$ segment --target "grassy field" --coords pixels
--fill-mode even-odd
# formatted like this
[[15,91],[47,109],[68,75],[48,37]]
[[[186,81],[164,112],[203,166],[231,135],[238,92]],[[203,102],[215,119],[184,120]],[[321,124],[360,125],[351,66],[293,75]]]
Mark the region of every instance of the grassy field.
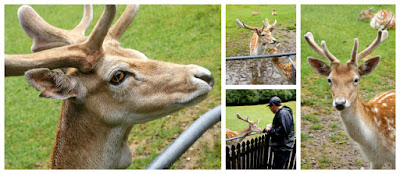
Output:
[[[267,104],[260,104],[260,105],[238,106],[227,106],[226,109],[226,128],[227,128],[234,131],[239,131],[243,129],[249,125],[245,122],[241,120],[237,119],[236,114],[238,113],[243,117],[249,116],[249,120],[254,121],[258,120],[259,118],[259,124],[258,122],[257,126],[262,129],[267,127],[265,126],[272,123],[274,116],[274,115],[266,105]],[[291,108],[293,112],[293,117],[295,125],[296,125],[296,104],[295,100],[290,102],[282,103],[283,106],[287,106]]]
[[[248,41],[253,33],[253,31],[241,28],[237,25],[235,21],[236,19],[243,20],[247,25],[255,27],[262,27],[262,22],[266,18],[268,18],[271,25],[277,19],[276,29],[280,27],[280,30],[294,30],[296,27],[296,10],[295,5],[227,5],[226,8],[227,13],[226,16],[226,27],[227,47],[226,57],[234,56],[233,55],[238,52],[243,52],[243,56],[249,56],[249,42],[242,42],[244,36]],[[273,17],[271,13],[274,8],[277,11],[278,15]],[[258,16],[252,16],[252,12],[256,10],[258,11]],[[240,44],[230,49],[229,44]],[[286,37],[284,36],[274,36],[279,44],[279,37]],[[286,28],[282,28],[283,25]]]
[[[192,5],[179,6],[171,5],[142,5],[132,24],[121,38],[121,47],[137,49],[145,54],[148,58],[152,59],[184,64],[195,64],[205,67],[213,73],[215,80],[215,85],[208,98],[196,106],[184,109],[167,117],[144,124],[134,126],[129,138],[130,147],[137,149],[133,153],[133,162],[130,168],[140,169],[144,168],[160,153],[182,132],[201,115],[220,104],[221,88],[220,33],[220,6]],[[38,97],[39,93],[30,86],[23,77],[6,77],[5,82],[5,169],[26,169],[47,168],[49,162],[62,101],[40,98]],[[220,169],[221,148],[220,143],[220,123],[196,142],[192,149],[186,152],[171,168],[185,168]],[[31,40],[20,27],[17,16],[18,6],[8,4],[5,8],[5,53],[10,54],[30,53]],[[66,6],[58,5],[49,7],[44,5],[36,6],[32,7],[50,24],[65,29],[71,29],[79,23],[83,10],[83,6]],[[104,8],[103,6],[94,6],[93,21],[86,35],[91,31]],[[124,6],[118,6],[117,18],[123,11]],[[190,156],[191,160],[187,160]]]
[[[330,52],[334,55],[343,63],[350,59],[350,55],[354,42],[354,38],[358,38],[360,44],[359,51],[364,50],[376,37],[377,31],[370,27],[369,22],[365,20],[359,21],[357,19],[358,15],[361,10],[369,9],[372,5],[349,5],[345,6],[341,5],[329,5],[325,6],[309,5],[303,5],[301,9],[302,13],[301,48],[302,61],[301,65],[302,89],[301,99],[303,104],[311,106],[323,107],[330,106],[331,102],[331,96],[329,86],[325,77],[316,74],[307,61],[308,56],[319,58],[325,60],[312,50],[303,37],[308,32],[312,32],[314,36],[316,43],[320,44],[324,39]],[[389,30],[389,36],[377,49],[364,59],[365,60],[377,55],[381,55],[381,60],[374,72],[364,77],[360,81],[360,91],[365,101],[370,99],[377,94],[384,91],[395,88],[395,30]],[[374,13],[381,9],[389,9],[395,14],[395,6],[380,6],[374,5]],[[359,64],[363,63],[360,60]]]
[[[359,52],[365,49],[376,37],[378,31],[370,27],[368,20],[357,20],[360,11],[374,7],[374,13],[382,9],[389,9],[395,14],[395,6],[385,5],[386,6],[372,5],[301,5],[301,24],[302,28],[301,33],[301,101],[302,105],[301,114],[301,139],[302,143],[301,158],[301,169],[352,169],[369,168],[368,163],[361,153],[357,145],[348,137],[338,113],[332,106],[332,99],[329,85],[327,81],[327,77],[319,75],[312,69],[307,60],[307,57],[313,57],[318,58],[328,63],[329,61],[316,54],[306,42],[303,36],[308,32],[312,32],[314,36],[316,43],[320,45],[321,41],[325,40],[329,51],[343,63],[350,59],[350,57],[354,42],[354,38],[358,38],[359,42]],[[361,99],[365,102],[369,101],[372,97],[384,91],[395,89],[395,30],[389,30],[389,37],[373,52],[368,56],[359,62],[359,66],[366,60],[374,56],[380,55],[381,59],[376,69],[370,74],[362,77],[359,83],[359,88]]]

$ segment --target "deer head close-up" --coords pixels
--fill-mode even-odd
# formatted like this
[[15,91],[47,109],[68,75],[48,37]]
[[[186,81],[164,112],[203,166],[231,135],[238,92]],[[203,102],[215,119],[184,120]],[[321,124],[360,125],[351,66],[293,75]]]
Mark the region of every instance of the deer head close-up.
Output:
[[[77,26],[70,30],[66,30],[55,27],[46,22],[32,7],[26,5],[19,7],[18,14],[19,21],[23,30],[33,41],[30,54],[5,54],[5,76],[25,76],[26,80],[37,90],[40,91],[40,97],[59,99],[63,100],[50,163],[49,167],[54,169],[63,168],[128,168],[132,163],[132,153],[127,143],[129,135],[134,125],[148,122],[168,115],[183,108],[197,104],[206,98],[214,85],[214,78],[209,70],[197,65],[184,65],[149,59],[141,52],[131,49],[121,47],[121,38],[139,12],[139,5],[128,5],[120,17],[113,23],[117,9],[115,5],[106,5],[102,15],[89,35],[85,36],[93,17],[93,9],[91,5],[85,5],[83,18]],[[153,42],[150,40],[143,40],[143,42]]]

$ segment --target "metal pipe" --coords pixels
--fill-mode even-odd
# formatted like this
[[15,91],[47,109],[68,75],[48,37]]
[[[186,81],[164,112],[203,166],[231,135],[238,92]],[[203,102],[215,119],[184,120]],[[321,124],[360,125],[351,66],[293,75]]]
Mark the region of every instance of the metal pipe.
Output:
[[244,137],[253,135],[257,134],[261,134],[259,133],[255,132],[247,135],[246,134],[241,136],[230,138],[225,140],[227,141],[231,141],[235,139],[238,139]]
[[292,66],[292,76],[293,84],[295,85],[296,84],[295,73],[296,66],[290,57],[289,55],[288,58]]
[[168,148],[157,157],[151,163],[146,169],[166,169],[172,166],[173,163],[185,152],[186,152],[189,147],[208,129],[215,124],[221,121],[221,106],[218,106],[209,111],[196,120],[193,124],[180,135]]
[[254,59],[267,58],[278,57],[287,56],[296,55],[296,52],[288,52],[290,53],[286,53],[270,54],[254,56],[242,56],[232,57],[228,57],[227,56],[226,61],[237,60],[250,59]]

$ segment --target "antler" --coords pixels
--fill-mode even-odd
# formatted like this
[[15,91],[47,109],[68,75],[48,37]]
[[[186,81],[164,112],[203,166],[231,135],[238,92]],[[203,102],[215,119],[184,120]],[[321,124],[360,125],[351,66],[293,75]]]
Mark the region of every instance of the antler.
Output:
[[237,114],[237,118],[246,122],[250,122],[248,121],[248,117],[247,116],[245,120],[243,117],[242,118],[238,112]]
[[263,30],[265,25],[266,27],[267,25],[267,30],[270,30],[275,27],[275,26],[277,22],[276,19],[272,25],[270,23],[269,25],[268,18],[266,18],[263,22]]
[[255,30],[256,28],[257,27],[253,27],[245,25],[244,21],[240,22],[239,19],[234,20],[236,21],[237,25],[241,27],[246,29]]
[[126,30],[130,25],[134,19],[139,9],[139,5],[127,5],[126,9],[125,10],[118,20],[115,23],[109,31],[107,38],[108,39],[112,39],[119,40],[120,38]]
[[[98,58],[103,55],[102,45],[105,38],[116,13],[116,5],[106,5],[105,9],[101,17],[97,23],[91,34],[85,42],[64,46],[30,54],[20,55],[5,55],[5,62],[6,76],[14,76],[23,75],[25,71],[35,68],[47,68],[52,69],[66,67],[74,67],[79,69],[84,72],[90,71]],[[84,26],[82,23],[86,23],[87,19],[83,19],[77,30],[78,32]],[[54,32],[59,31],[56,27]],[[49,29],[47,25],[45,28]]]
[[377,36],[375,40],[364,50],[361,52],[357,54],[356,58],[356,62],[357,62],[368,55],[376,49],[380,44],[381,43],[388,37],[388,32],[386,30],[382,31],[383,30],[378,30]]
[[[364,50],[361,52],[357,54],[359,43],[357,37],[354,41],[354,44],[351,56],[351,58],[347,63],[353,64],[357,66],[358,62],[359,61],[363,58],[365,57],[375,50],[388,36],[388,32],[386,31],[378,30],[377,36],[375,40]],[[335,63],[340,65],[340,61],[330,53],[326,46],[325,41],[321,41],[322,49],[315,43],[312,33],[308,32],[304,37],[313,50],[321,56],[326,58],[331,61],[331,64]]]
[[248,119],[248,115],[244,120],[243,116],[242,118],[238,112],[237,114],[237,118],[246,122],[247,122],[251,124],[256,124],[260,121],[258,120],[255,122],[249,121]]
[[87,39],[86,38],[85,33],[91,23],[93,15],[92,5],[84,5],[84,14],[82,19],[78,25],[74,29],[70,30],[66,30],[55,27],[49,24],[44,20],[40,16],[33,8],[27,5],[24,5],[19,8],[18,12],[18,16],[20,24],[25,33],[30,37],[33,41],[31,48],[32,51],[35,52],[57,47],[78,43],[79,43]]
[[331,64],[340,64],[340,61],[330,53],[326,46],[325,41],[322,41],[321,44],[323,48],[323,49],[316,44],[314,40],[313,34],[310,32],[304,35],[304,36],[307,42],[313,50],[321,56],[329,60]]

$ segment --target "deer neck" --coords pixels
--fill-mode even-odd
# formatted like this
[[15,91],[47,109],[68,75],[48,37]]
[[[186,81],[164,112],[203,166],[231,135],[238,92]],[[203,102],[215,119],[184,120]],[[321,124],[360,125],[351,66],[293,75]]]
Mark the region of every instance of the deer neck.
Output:
[[366,14],[365,17],[367,19],[371,19],[375,17],[375,13],[372,13],[370,12]]
[[238,131],[239,135],[239,136],[246,135],[250,134],[252,132],[250,128],[248,127],[245,128],[239,132]]
[[250,44],[250,50],[251,48],[250,53],[251,51],[250,55],[253,56],[259,55],[263,55],[265,52],[266,44],[268,43],[262,42],[261,38],[256,34],[258,33],[254,33]]
[[351,106],[347,108],[342,111],[340,111],[340,115],[343,122],[345,126],[347,132],[352,139],[362,145],[366,145],[364,144],[367,143],[369,139],[374,138],[370,136],[373,135],[371,131],[371,126],[369,123],[368,113],[367,115],[366,112],[364,104],[359,96],[358,92],[357,91],[357,96]]
[[74,103],[68,100],[64,100],[56,133],[56,138],[51,159],[50,168],[126,168],[131,164],[132,158],[131,153],[127,144],[127,139],[132,126],[111,126],[97,119],[96,115],[91,114],[84,106]]

